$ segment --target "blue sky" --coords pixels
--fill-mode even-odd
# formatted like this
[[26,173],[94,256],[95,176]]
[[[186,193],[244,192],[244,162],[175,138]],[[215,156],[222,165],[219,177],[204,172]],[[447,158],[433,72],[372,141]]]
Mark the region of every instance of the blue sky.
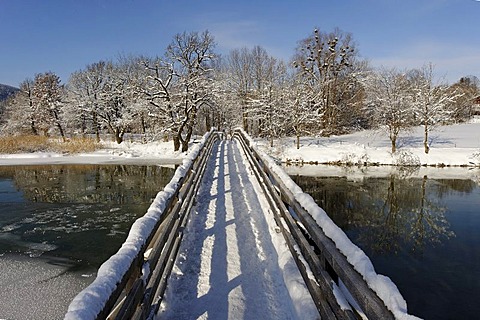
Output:
[[33,78],[36,73],[51,71],[59,75],[63,82],[67,82],[71,73],[99,60],[114,59],[121,54],[162,55],[176,32],[209,30],[216,39],[218,52],[225,54],[232,49],[247,46],[261,45],[273,56],[288,61],[293,54],[298,41],[310,35],[315,26],[326,33],[337,27],[352,34],[362,57],[368,59],[373,66],[394,66],[400,69],[420,67],[426,63],[433,62],[437,75],[452,83],[466,75],[480,76],[480,1],[470,0],[288,0],[225,1],[217,0],[56,0],[0,0],[0,83],[16,86],[26,78]]

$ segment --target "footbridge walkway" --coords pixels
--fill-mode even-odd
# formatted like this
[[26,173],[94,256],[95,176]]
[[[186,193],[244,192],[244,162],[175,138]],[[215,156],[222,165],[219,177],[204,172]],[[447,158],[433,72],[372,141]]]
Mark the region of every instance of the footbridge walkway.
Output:
[[258,150],[252,140],[243,131],[236,131],[232,139],[226,139],[222,133],[211,131],[196,145],[182,165],[178,167],[173,179],[157,196],[146,214],[134,223],[127,239],[118,252],[101,266],[93,283],[77,295],[70,305],[65,319],[360,319],[404,319],[415,318],[407,313],[406,303],[390,279],[376,273],[370,261],[307,195],[267,156]]

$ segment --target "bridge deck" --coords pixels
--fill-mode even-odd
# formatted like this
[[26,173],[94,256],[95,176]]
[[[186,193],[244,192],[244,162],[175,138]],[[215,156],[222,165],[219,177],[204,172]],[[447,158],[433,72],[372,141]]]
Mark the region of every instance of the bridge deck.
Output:
[[297,319],[301,313],[302,318],[315,318],[318,314],[281,234],[276,232],[272,214],[268,209],[265,197],[244,156],[236,141],[223,140],[215,145],[197,197],[197,202],[186,228],[176,263],[171,275],[159,315],[163,319],[195,319],[199,318],[220,319]]

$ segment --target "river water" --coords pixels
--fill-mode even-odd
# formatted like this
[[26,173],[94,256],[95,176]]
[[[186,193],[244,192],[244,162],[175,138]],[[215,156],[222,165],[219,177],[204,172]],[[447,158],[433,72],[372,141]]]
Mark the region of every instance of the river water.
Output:
[[[428,319],[476,319],[480,313],[480,306],[477,301],[480,294],[480,193],[478,170],[458,169],[454,172],[434,168],[427,172],[395,171],[385,172],[385,168],[369,168],[367,173],[362,170],[344,169],[330,174],[331,167],[314,166],[316,173],[312,174],[310,168],[286,168],[296,182],[314,197],[317,202],[346,233],[371,259],[377,271],[392,278],[407,301],[409,313]],[[134,220],[145,213],[153,198],[170,180],[174,172],[173,167],[108,165],[97,166],[83,165],[56,165],[52,166],[24,166],[0,167],[0,319],[61,319],[73,297],[93,280],[99,266],[118,250]]]
[[375,170],[382,171],[386,169],[368,169],[369,173],[347,171],[333,175],[306,175],[309,170],[305,169],[290,169],[291,176],[303,190],[311,194],[314,199],[345,232],[352,241],[364,250],[371,259],[378,273],[389,276],[395,283],[406,300],[409,313],[425,319],[477,319],[480,314],[480,242],[480,188],[479,183],[480,169],[457,169],[458,174],[453,174],[449,171],[440,169],[430,169],[428,173],[422,173],[402,170],[379,174]]
[[94,279],[99,266],[120,248],[128,233],[129,228],[136,219],[145,213],[156,194],[169,182],[174,172],[173,168],[156,166],[110,165],[55,165],[51,166],[0,166],[0,271],[0,319],[62,319],[72,298]]

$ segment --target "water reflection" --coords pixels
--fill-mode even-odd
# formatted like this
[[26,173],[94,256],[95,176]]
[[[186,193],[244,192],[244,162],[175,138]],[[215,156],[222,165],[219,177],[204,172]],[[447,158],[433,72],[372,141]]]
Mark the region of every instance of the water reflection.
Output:
[[28,166],[0,167],[0,179],[12,179],[16,188],[23,193],[25,200],[33,202],[62,203],[108,203],[119,204],[147,202],[151,200],[151,190],[158,190],[158,182],[171,179],[172,169],[167,167],[149,166],[116,165],[106,166],[82,165],[74,165],[68,166],[58,165],[56,166]]
[[394,171],[390,167],[364,168],[360,171],[349,167],[347,175],[343,168],[317,166],[316,168],[302,168],[307,173],[317,170],[317,177],[305,175],[297,168],[288,168],[292,178],[322,206],[353,242],[361,247],[370,258],[378,272],[391,278],[407,301],[409,312],[424,319],[476,319],[480,313],[480,306],[477,301],[480,294],[480,225],[480,171],[463,168],[434,169],[428,168]]
[[54,166],[30,166],[0,167],[0,255],[7,253],[26,254],[33,257],[41,256],[49,259],[53,262],[68,261],[72,268],[96,268],[111,255],[116,252],[125,239],[131,225],[136,218],[144,214],[155,195],[169,182],[174,172],[173,168],[155,166],[107,165],[98,166],[86,165],[56,165]]
[[[443,194],[450,190],[447,184],[440,181],[428,179],[427,175],[422,178],[408,178],[401,174],[392,174],[385,178],[366,177],[362,179],[349,180],[345,177],[319,177],[297,176],[292,177],[306,192],[310,193],[317,202],[343,230],[353,234],[358,245],[378,253],[385,252],[396,253],[400,250],[407,250],[413,252],[422,252],[426,246],[435,245],[454,236],[454,232],[450,228],[449,223],[445,217],[446,207],[441,199]],[[465,190],[471,187],[470,182],[456,181],[456,186]]]

